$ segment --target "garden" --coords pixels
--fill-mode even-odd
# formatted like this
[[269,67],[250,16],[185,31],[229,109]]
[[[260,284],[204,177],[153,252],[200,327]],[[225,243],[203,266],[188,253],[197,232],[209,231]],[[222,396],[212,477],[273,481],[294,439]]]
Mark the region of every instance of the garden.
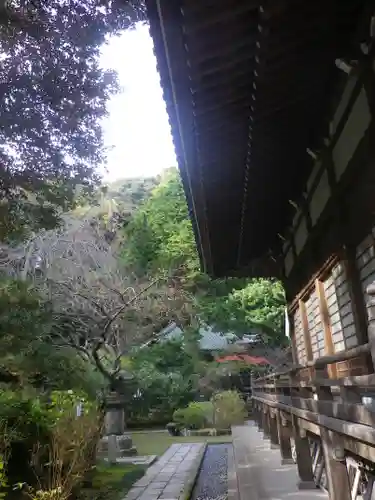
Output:
[[[212,279],[201,271],[182,183],[177,168],[167,168],[152,178],[121,179],[104,185],[100,174],[106,165],[108,150],[104,143],[102,124],[106,118],[109,99],[121,90],[116,74],[100,65],[100,54],[105,44],[144,18],[143,2],[104,2],[99,9],[97,0],[71,1],[52,0],[48,2],[8,2],[0,20],[0,41],[2,49],[3,115],[0,196],[0,499],[61,500],[120,499],[145,470],[144,466],[130,463],[110,464],[97,455],[98,444],[105,433],[106,413],[109,394],[116,394],[124,404],[126,426],[140,455],[160,455],[174,442],[230,443],[230,426],[244,421],[247,405],[228,383],[224,366],[217,364],[212,353],[204,355],[199,349],[199,332],[202,324],[218,332],[232,332],[240,336],[261,324],[264,343],[271,346],[282,344],[285,298],[280,281],[261,279]],[[184,332],[180,340],[160,339],[160,332],[173,321]],[[230,373],[240,373],[244,367],[229,366]]]

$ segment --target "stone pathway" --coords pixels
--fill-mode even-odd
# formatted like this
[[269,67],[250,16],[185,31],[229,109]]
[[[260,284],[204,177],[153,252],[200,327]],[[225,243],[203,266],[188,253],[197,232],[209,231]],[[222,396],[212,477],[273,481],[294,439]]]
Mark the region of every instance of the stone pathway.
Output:
[[125,500],[178,500],[180,497],[188,494],[193,486],[203,455],[205,448],[205,444],[201,443],[172,444],[161,458],[149,468],[144,476],[136,482],[125,498]]
[[[271,448],[269,440],[265,440],[255,425],[250,424],[246,426],[233,427],[232,431],[236,472],[239,496],[239,500],[319,500],[328,499],[328,494],[320,490],[310,490],[298,491],[297,486],[298,478],[296,465],[281,465],[280,450]],[[235,498],[233,490],[233,482],[230,486],[230,498]]]

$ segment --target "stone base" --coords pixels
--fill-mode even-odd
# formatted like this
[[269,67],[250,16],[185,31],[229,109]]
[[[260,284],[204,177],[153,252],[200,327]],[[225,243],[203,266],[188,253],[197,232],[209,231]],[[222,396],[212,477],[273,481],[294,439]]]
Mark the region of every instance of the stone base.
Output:
[[119,458],[123,457],[127,457],[137,455],[137,449],[133,446],[132,439],[130,435],[122,435],[120,436],[115,436],[115,450],[109,450],[109,436],[104,436],[100,441],[97,454],[98,458],[108,458],[109,452],[112,451],[111,456],[115,456]]
[[314,481],[299,481],[297,484],[298,489],[301,490],[316,490],[318,487],[315,483]]
[[279,449],[279,445],[277,445],[273,443],[272,442],[270,446],[271,450],[277,450]]

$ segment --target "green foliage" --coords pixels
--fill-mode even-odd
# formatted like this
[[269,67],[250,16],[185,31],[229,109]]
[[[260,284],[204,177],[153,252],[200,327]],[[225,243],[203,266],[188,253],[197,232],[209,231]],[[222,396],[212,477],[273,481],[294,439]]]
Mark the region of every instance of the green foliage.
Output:
[[90,362],[80,357],[75,349],[68,347],[57,347],[49,342],[39,342],[35,347],[30,357],[26,357],[18,358],[19,363],[18,367],[28,373],[28,379],[34,386],[57,390],[71,390],[84,392],[92,399],[96,398],[97,393],[107,385],[106,381]]
[[222,429],[228,429],[233,425],[238,425],[243,424],[246,418],[247,414],[245,403],[236,391],[225,391],[215,394],[212,399],[212,403],[214,408],[214,413],[215,427]]
[[166,374],[173,372],[179,372],[182,376],[190,377],[194,374],[195,368],[192,357],[187,351],[182,340],[170,340],[156,343],[146,348],[139,349],[132,354],[130,360],[130,365],[133,370],[141,369],[144,364],[152,364],[155,371]]
[[33,291],[32,287],[28,283],[7,279],[0,280],[0,315],[2,319],[0,323],[0,335],[2,339],[0,347],[0,358],[6,354],[17,353],[21,350],[27,350],[31,347],[30,342],[43,336],[45,325],[48,329],[48,313],[39,298]]
[[46,407],[34,392],[3,390],[0,391],[0,422],[2,425],[3,439],[10,441],[28,441],[38,436],[47,435],[51,422],[47,412]]
[[151,420],[166,421],[170,420],[174,409],[182,406],[186,404],[194,398],[195,388],[192,380],[177,372],[165,373],[155,371],[154,365],[145,362],[142,367],[134,373],[135,377],[134,382],[134,395],[128,405],[128,412],[129,418],[133,421],[140,418],[148,418]]
[[78,500],[118,500],[124,497],[133,484],[144,475],[145,470],[143,466],[129,464],[125,465],[121,464],[110,465],[106,464],[98,464],[89,475],[78,495]]
[[284,334],[284,321],[285,299],[284,291],[280,282],[275,280],[259,279],[250,280],[240,288],[234,288],[228,293],[214,295],[214,301],[211,293],[201,297],[199,301],[200,310],[207,322],[222,331],[232,331],[239,334],[246,333],[254,327],[259,328],[267,334],[263,336],[264,341],[275,342],[279,343]]
[[160,185],[152,193],[149,199],[135,214],[126,231],[126,241],[123,256],[125,263],[135,269],[139,274],[148,273],[157,273],[164,269],[179,276],[179,285],[187,291],[194,294],[193,302],[195,313],[200,319],[213,326],[219,331],[231,331],[241,335],[250,331],[256,326],[266,333],[264,338],[271,343],[279,343],[284,335],[283,327],[285,298],[281,283],[275,280],[257,279],[237,279],[231,278],[213,280],[199,272],[199,265],[193,233],[181,180],[176,169],[169,169]]
[[0,324],[0,334],[3,341],[0,346],[0,381],[16,383],[20,385],[30,384],[36,387],[47,389],[81,389],[92,397],[104,386],[104,379],[93,367],[91,363],[81,358],[75,350],[69,347],[63,348],[56,347],[53,342],[53,332],[54,324],[47,304],[41,300],[29,283],[7,279],[1,279],[0,284],[0,313],[2,320]]
[[166,173],[162,182],[153,191],[149,199],[136,213],[127,230],[127,245],[123,255],[126,262],[136,267],[139,273],[164,270],[175,270],[183,268],[185,276],[190,276],[198,271],[198,262],[192,229],[182,185],[176,169],[171,169]]
[[6,496],[6,491],[4,491],[7,487],[8,486],[6,472],[5,466],[6,466],[4,458],[0,455],[0,500],[3,500]]
[[158,343],[135,351],[125,360],[127,369],[134,375],[133,390],[135,394],[128,402],[128,413],[133,423],[142,421],[146,418],[163,422],[170,420],[175,409],[186,405],[195,398],[197,382],[195,359],[191,355],[184,342],[179,340],[172,340]]
[[175,411],[173,415],[174,421],[179,424],[186,428],[191,429],[201,429],[205,427],[211,427],[214,423],[215,418],[214,411],[214,407],[211,401],[197,402],[195,401],[190,403],[186,408],[181,408]]
[[[121,32],[138,19],[137,12],[132,8],[132,2],[118,2],[107,2],[106,8],[98,8],[97,0],[88,0],[84,4],[78,0],[67,1],[53,0],[49,2],[26,2],[31,6],[33,22],[24,20],[13,25],[5,19],[0,25],[0,44],[3,57],[1,68],[1,80],[6,83],[0,105],[2,115],[7,117],[0,130],[0,143],[9,145],[1,151],[0,222],[0,238],[20,238],[26,232],[56,223],[58,213],[56,207],[66,210],[73,204],[76,185],[89,186],[97,182],[96,168],[105,163],[105,154],[102,129],[102,120],[107,114],[106,106],[108,99],[119,87],[114,73],[101,67],[99,59],[101,47],[110,36]],[[9,2],[4,12],[16,10],[14,18],[23,17],[27,7],[22,7],[16,2]]]
[[48,407],[48,414],[55,425],[58,422],[64,414],[75,413],[77,404],[82,404],[82,414],[86,414],[97,410],[97,404],[89,399],[85,393],[81,392],[76,392],[72,390],[66,391],[52,391],[49,396]]
[[173,414],[173,419],[176,423],[181,425],[185,428],[190,429],[201,429],[205,427],[207,423],[205,410],[201,407],[199,403],[192,402],[185,408],[181,408],[176,410]]

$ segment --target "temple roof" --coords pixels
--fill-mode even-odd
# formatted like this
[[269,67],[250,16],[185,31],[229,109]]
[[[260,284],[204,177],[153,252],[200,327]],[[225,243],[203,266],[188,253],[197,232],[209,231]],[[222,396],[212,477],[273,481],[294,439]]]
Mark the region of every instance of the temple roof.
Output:
[[244,269],[247,275],[276,275],[278,271],[276,263],[281,245],[280,237],[291,223],[294,201],[300,198],[313,164],[307,150],[320,150],[327,134],[333,99],[340,79],[340,71],[335,64],[336,59],[349,54],[364,2],[357,0],[319,0],[315,1],[273,0],[146,0],[152,36],[178,161],[187,198],[203,269],[214,276],[232,275]]

